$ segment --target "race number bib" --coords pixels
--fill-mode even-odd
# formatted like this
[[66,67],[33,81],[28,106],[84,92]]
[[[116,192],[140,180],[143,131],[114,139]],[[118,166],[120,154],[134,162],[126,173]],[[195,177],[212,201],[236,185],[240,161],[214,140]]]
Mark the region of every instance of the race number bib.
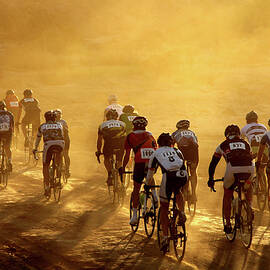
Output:
[[140,149],[141,153],[141,158],[144,159],[150,159],[150,156],[154,153],[154,149],[152,148],[142,148]]
[[9,131],[9,124],[7,123],[0,123],[0,131]]
[[112,128],[117,127],[117,128],[121,127],[120,123],[118,122],[114,122],[112,123],[107,123],[105,126],[105,127],[110,128]]
[[135,116],[129,116],[127,117],[130,122],[131,122],[137,117]]
[[235,143],[231,143],[229,144],[230,150],[238,150],[239,149],[246,150],[245,144],[241,142],[237,142]]
[[189,136],[194,137],[194,135],[191,131],[185,130],[183,132],[182,130],[180,134],[182,135],[180,136]]
[[19,107],[19,103],[16,101],[12,101],[14,102],[10,102],[10,107]]

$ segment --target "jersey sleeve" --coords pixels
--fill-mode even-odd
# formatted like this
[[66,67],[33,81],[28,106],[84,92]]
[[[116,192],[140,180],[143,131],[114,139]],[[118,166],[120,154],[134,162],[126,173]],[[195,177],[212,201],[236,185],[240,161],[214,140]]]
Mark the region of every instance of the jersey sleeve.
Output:
[[223,152],[220,145],[216,148],[214,155],[214,156],[219,157],[221,157],[223,154]]
[[158,162],[157,158],[155,156],[155,151],[151,156],[149,160],[148,167],[150,169],[157,169],[159,163]]
[[264,137],[262,137],[260,142],[262,145],[266,145],[268,143],[266,142],[270,140],[269,139],[266,133],[265,135],[262,136]]
[[42,137],[42,131],[41,130],[42,124],[38,129],[37,137]]
[[126,149],[124,150],[131,150],[132,148],[132,146],[130,144],[130,134],[126,136],[124,148]]

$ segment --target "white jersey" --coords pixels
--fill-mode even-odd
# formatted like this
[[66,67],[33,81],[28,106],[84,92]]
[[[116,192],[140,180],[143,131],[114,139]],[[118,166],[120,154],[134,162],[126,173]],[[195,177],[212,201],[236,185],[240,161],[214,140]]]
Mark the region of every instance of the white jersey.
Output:
[[116,103],[114,103],[108,106],[107,107],[105,110],[105,114],[106,116],[106,112],[110,110],[111,109],[113,109],[117,111],[118,115],[118,120],[120,116],[123,112],[122,113],[123,108],[124,107]]
[[241,136],[243,137],[247,137],[248,140],[250,144],[255,143],[255,144],[259,144],[262,137],[267,131],[267,128],[262,124],[257,123],[253,122],[255,123],[250,123],[244,126],[241,130]]
[[175,148],[167,146],[166,146],[158,148],[151,156],[150,159],[148,166],[148,168],[156,168],[159,166],[161,167],[163,174],[167,171],[171,171],[171,172],[180,170],[184,163],[184,159],[182,154],[181,151]]

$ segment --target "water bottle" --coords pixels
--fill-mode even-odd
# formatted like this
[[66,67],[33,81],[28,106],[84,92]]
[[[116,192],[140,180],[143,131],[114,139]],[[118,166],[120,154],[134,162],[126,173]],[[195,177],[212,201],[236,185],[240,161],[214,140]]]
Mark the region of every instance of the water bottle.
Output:
[[140,203],[143,207],[144,203],[145,195],[142,191],[140,194]]
[[235,209],[235,213],[238,214],[239,210],[239,198],[237,197],[238,198],[234,198],[233,201],[233,205]]

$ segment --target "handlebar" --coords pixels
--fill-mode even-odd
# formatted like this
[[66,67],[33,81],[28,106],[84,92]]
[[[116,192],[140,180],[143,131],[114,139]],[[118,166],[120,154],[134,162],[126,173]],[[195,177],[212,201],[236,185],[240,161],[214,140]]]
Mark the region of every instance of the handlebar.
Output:
[[35,154],[42,153],[44,152],[42,151],[36,151],[32,154],[34,155],[34,159],[37,160],[40,158]]

